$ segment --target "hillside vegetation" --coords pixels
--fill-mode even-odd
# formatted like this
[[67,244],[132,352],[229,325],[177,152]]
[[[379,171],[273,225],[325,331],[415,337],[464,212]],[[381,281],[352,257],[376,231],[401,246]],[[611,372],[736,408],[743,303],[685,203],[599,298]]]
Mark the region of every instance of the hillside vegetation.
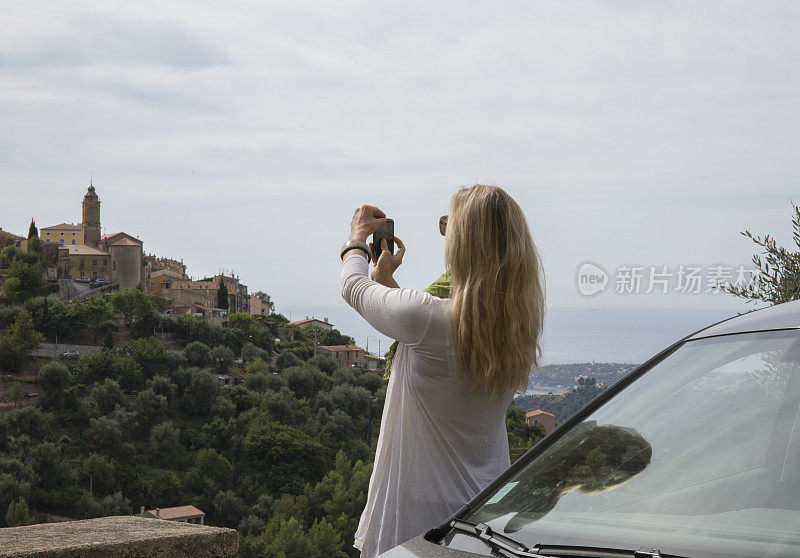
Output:
[[[241,532],[240,556],[358,556],[352,538],[365,501],[386,390],[382,372],[338,367],[332,359],[313,355],[314,330],[291,327],[280,313],[265,318],[234,313],[222,329],[197,316],[172,317],[161,313],[163,301],[133,289],[91,298],[84,303],[61,304],[39,296],[0,309],[0,365],[4,373],[0,406],[0,527],[45,520],[46,514],[75,518],[137,513],[140,509],[192,504],[206,513],[206,524],[237,528]],[[107,347],[75,358],[41,359],[30,356],[40,342],[58,336],[59,341],[88,337]],[[521,410],[512,406],[508,413],[509,443],[515,459],[541,437],[539,428],[526,426]],[[337,331],[316,330],[318,342],[328,344],[353,343],[351,338]],[[218,378],[223,372],[236,378],[235,387],[221,387]],[[25,391],[36,388],[38,398],[25,398]],[[151,336],[155,328],[166,340]]]

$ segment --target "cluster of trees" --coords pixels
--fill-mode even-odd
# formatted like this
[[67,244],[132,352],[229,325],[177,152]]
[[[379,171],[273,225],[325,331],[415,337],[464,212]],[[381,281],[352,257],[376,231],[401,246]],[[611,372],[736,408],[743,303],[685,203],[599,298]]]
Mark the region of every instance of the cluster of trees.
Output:
[[0,268],[5,268],[7,277],[2,285],[2,292],[0,296],[0,302],[7,304],[19,303],[35,296],[45,296],[58,290],[57,284],[43,281],[45,271],[48,265],[44,258],[44,252],[38,236],[33,236],[28,238],[27,251],[12,245],[7,246],[0,250]]
[[[133,513],[142,505],[148,508],[193,504],[207,513],[207,523],[237,528],[241,533],[241,556],[356,556],[352,540],[366,497],[378,427],[387,387],[381,372],[338,367],[335,361],[321,355],[302,358],[314,333],[301,330],[280,354],[271,353],[273,331],[285,326],[285,317],[272,315],[267,325],[250,316],[233,315],[225,331],[190,315],[175,320],[176,331],[183,331],[188,342],[180,353],[169,353],[155,337],[140,337],[123,346],[85,354],[68,363],[53,359],[38,370],[40,396],[37,404],[17,406],[0,416],[0,512],[5,512],[5,526],[31,523],[43,512],[79,518]],[[78,322],[94,329],[119,310],[113,295],[93,298],[83,305],[66,305],[33,299],[14,314],[11,336],[38,335],[33,324],[47,325],[55,312],[72,312]],[[508,412],[509,443],[516,458],[542,437],[539,428],[526,425],[523,412],[513,405]],[[349,339],[336,331],[317,331],[318,343],[346,343]],[[239,379],[235,387],[221,388],[216,375],[224,371]],[[242,366],[233,365],[236,354],[242,356]],[[116,300],[138,300],[137,294]]]
[[32,352],[39,346],[43,339],[43,335],[35,330],[31,314],[26,311],[17,312],[13,321],[10,325],[8,334],[0,338],[0,370],[19,371],[27,362]]
[[195,340],[179,355],[168,354],[157,339],[141,337],[125,346],[83,355],[68,365],[55,359],[39,369],[40,403],[17,407],[0,416],[0,509],[6,512],[5,525],[29,521],[31,513],[51,513],[80,518],[134,512],[141,505],[151,508],[192,503],[207,513],[207,523],[238,528],[243,535],[242,544],[256,555],[278,555],[290,548],[314,548],[308,555],[349,555],[355,526],[366,499],[372,456],[370,417],[380,417],[386,388],[380,372],[338,367],[334,361],[320,355],[302,362],[288,350],[278,364],[269,363],[269,355],[250,342],[244,370],[230,369],[242,379],[234,388],[220,388],[216,375],[229,365],[232,349],[222,344],[211,348]]

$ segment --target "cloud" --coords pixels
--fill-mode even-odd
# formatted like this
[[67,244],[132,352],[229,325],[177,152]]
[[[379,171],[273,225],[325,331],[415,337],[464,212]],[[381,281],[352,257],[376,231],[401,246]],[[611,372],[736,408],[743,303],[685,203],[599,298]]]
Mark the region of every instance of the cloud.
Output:
[[[800,66],[795,27],[800,8],[796,3],[592,1],[565,3],[506,2],[493,6],[456,3],[347,1],[340,3],[183,2],[99,3],[26,2],[6,8],[7,28],[0,41],[0,226],[23,231],[31,214],[42,224],[80,220],[80,199],[91,171],[103,202],[103,223],[140,234],[147,250],[184,258],[195,275],[233,267],[252,288],[269,291],[280,304],[328,305],[337,298],[337,248],[345,238],[352,208],[367,201],[380,204],[393,214],[409,249],[400,284],[423,287],[442,269],[442,245],[435,224],[455,187],[480,180],[505,186],[526,210],[545,259],[551,304],[583,304],[574,283],[575,266],[590,259],[611,270],[620,263],[747,262],[753,249],[737,235],[747,226],[788,239],[788,195],[797,184]],[[720,304],[719,299],[665,299],[663,304]],[[596,299],[598,304],[641,304],[635,299]]]

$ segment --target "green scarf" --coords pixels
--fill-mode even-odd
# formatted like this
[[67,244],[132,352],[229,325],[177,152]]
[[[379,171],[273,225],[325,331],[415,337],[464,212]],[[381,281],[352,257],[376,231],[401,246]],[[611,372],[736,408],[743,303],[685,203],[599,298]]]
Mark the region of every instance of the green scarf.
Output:
[[[437,279],[423,291],[432,295],[438,298],[449,298],[451,293],[451,279],[449,271],[446,272]],[[395,341],[390,347],[386,357],[386,365],[384,377],[386,379],[390,378],[391,365],[398,346],[398,341]]]

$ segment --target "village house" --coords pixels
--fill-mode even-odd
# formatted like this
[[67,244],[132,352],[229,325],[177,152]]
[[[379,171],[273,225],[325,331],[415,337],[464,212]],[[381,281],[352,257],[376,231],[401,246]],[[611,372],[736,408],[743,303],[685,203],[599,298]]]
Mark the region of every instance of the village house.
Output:
[[556,425],[556,417],[551,413],[537,409],[527,412],[525,418],[527,424],[532,425],[536,423],[540,424],[543,430],[545,435],[547,435],[555,429]]
[[[208,310],[215,309],[222,310],[227,313],[249,312],[249,298],[246,285],[240,283],[238,277],[234,276],[217,275],[197,281],[178,279],[166,273],[153,278],[151,294],[155,294],[172,299],[174,307],[197,305],[205,307],[204,314]],[[219,309],[219,304],[218,296],[220,281],[225,285],[228,291],[228,309]]]
[[174,273],[179,277],[186,279],[190,278],[186,275],[186,266],[183,261],[164,257],[158,257],[153,254],[146,254],[143,258],[143,264],[146,269],[146,275],[149,279],[155,272],[163,270],[168,270]]
[[335,360],[339,367],[357,367],[366,368],[365,350],[359,347],[352,345],[339,345],[335,346],[318,346],[315,354],[327,356]]
[[140,513],[135,515],[142,517],[151,518],[203,525],[205,513],[192,505],[181,506],[166,508],[157,508],[146,511],[143,505],[140,509]]
[[170,289],[173,282],[187,280],[185,275],[177,271],[168,268],[164,268],[149,273],[149,277],[147,279],[147,293],[158,296],[163,296],[162,289]]
[[265,316],[269,314],[269,308],[264,304],[262,300],[253,295],[249,295],[249,303],[248,305],[250,314],[256,316],[260,315]]
[[61,224],[39,229],[39,236],[42,242],[47,244],[52,243],[79,245],[84,245],[83,229],[81,225],[62,223]]
[[385,368],[385,364],[386,362],[385,358],[375,356],[367,354],[364,355],[365,360],[365,364],[364,368],[371,370],[379,370]]
[[327,317],[322,320],[317,319],[314,317],[308,317],[307,315],[305,319],[290,322],[286,325],[294,325],[300,327],[306,327],[315,326],[320,327],[327,330],[333,330],[334,328],[333,324],[329,323],[329,321]]

